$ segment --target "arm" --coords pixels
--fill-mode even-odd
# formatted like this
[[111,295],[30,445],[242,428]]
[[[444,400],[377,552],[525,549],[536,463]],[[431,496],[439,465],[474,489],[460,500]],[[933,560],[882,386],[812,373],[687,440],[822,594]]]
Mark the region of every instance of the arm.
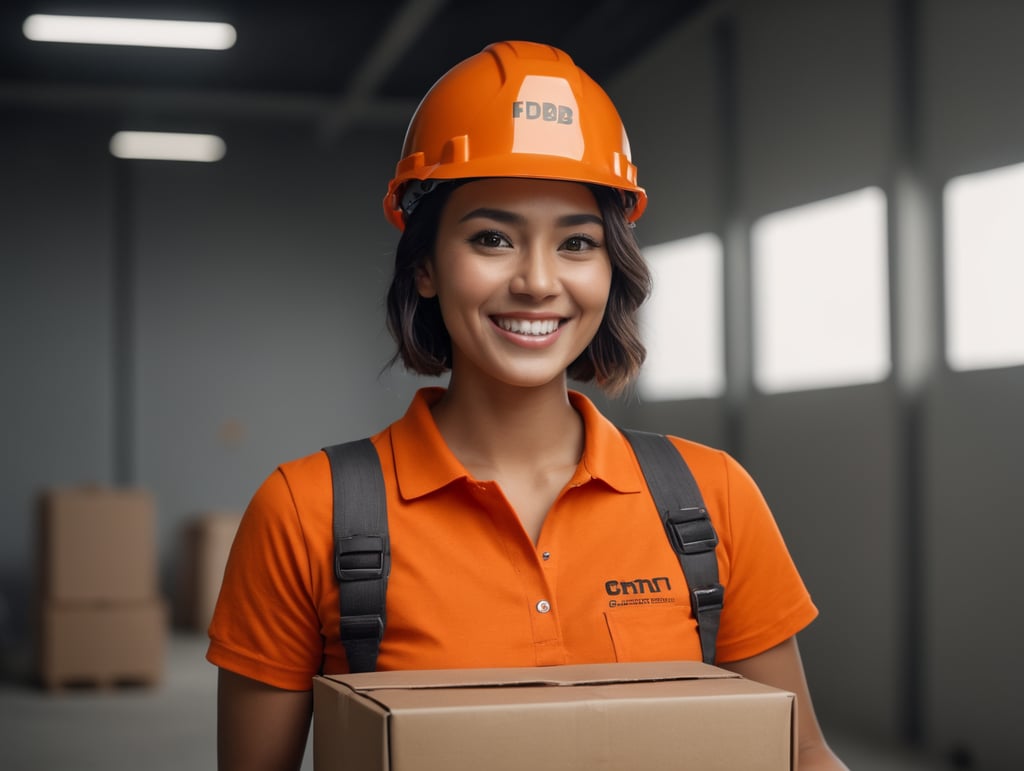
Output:
[[219,771],[275,771],[300,768],[308,735],[312,710],[312,691],[291,691],[277,688],[220,668],[218,679],[217,718],[217,747],[218,767]]
[[815,714],[795,636],[766,651],[743,660],[720,664],[722,668],[735,672],[748,679],[795,693],[797,702],[798,754],[799,767],[805,771],[816,769],[823,771],[848,771],[846,766],[833,753],[826,743]]

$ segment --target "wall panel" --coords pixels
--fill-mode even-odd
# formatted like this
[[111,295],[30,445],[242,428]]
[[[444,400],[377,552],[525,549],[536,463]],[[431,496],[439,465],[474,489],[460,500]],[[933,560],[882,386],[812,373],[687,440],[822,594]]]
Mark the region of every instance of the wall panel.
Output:
[[342,149],[324,148],[303,131],[227,130],[228,156],[214,167],[177,164],[141,164],[134,169],[137,274],[136,435],[139,479],[157,491],[165,511],[164,536],[172,544],[181,521],[207,508],[241,509],[276,464],[317,450],[326,444],[375,432],[405,411],[411,379],[382,371],[394,349],[384,327],[383,300],[398,233],[385,220],[379,206],[398,137],[351,136]]
[[3,451],[0,467],[0,627],[8,605],[10,624],[24,624],[28,595],[32,591],[35,495],[45,486],[114,481],[114,362],[112,170],[106,150],[107,133],[101,123],[85,121],[56,124],[50,114],[35,115],[0,113],[0,302],[0,421]]

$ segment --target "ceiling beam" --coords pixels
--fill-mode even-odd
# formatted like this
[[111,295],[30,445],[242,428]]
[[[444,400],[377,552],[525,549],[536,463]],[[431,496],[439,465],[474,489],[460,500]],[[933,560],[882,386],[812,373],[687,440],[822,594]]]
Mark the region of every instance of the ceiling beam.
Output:
[[[91,86],[0,82],[0,108],[69,110],[131,114],[145,120],[148,114],[166,119],[169,115],[184,122],[220,117],[319,123],[337,107],[337,98],[328,96],[321,97],[269,92],[246,92],[231,90],[162,89],[113,86]],[[416,107],[415,100],[367,100],[359,112],[359,124],[393,127],[405,124]]]
[[[328,143],[333,143],[353,124],[365,122],[366,116],[373,113],[379,100],[376,93],[380,85],[449,0],[405,0],[353,77],[349,88],[335,102],[320,123],[320,137]],[[405,114],[404,121],[408,121],[416,105]]]

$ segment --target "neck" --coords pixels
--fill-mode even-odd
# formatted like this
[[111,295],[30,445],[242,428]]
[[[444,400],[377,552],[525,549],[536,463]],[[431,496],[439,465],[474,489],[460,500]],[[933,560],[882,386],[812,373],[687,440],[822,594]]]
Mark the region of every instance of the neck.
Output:
[[566,380],[562,379],[536,388],[520,388],[499,385],[491,388],[461,388],[454,376],[445,396],[434,405],[432,412],[439,429],[454,454],[474,474],[488,472],[492,474],[511,468],[577,465],[583,449],[583,421],[569,402]]

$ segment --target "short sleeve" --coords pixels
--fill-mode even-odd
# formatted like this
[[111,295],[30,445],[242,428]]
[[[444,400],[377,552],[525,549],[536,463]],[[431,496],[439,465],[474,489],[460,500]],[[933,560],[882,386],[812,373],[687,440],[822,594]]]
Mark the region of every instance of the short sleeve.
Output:
[[747,471],[730,456],[724,455],[726,479],[725,526],[728,532],[728,575],[718,641],[718,660],[724,662],[740,660],[760,653],[782,642],[806,627],[817,615],[817,611],[785,543],[775,520],[761,492]]
[[244,513],[227,561],[222,586],[209,630],[210,642],[206,658],[215,665],[276,687],[293,690],[309,690],[322,662],[324,644],[312,588],[310,559],[302,526],[288,482],[283,472],[278,468],[260,487]]

